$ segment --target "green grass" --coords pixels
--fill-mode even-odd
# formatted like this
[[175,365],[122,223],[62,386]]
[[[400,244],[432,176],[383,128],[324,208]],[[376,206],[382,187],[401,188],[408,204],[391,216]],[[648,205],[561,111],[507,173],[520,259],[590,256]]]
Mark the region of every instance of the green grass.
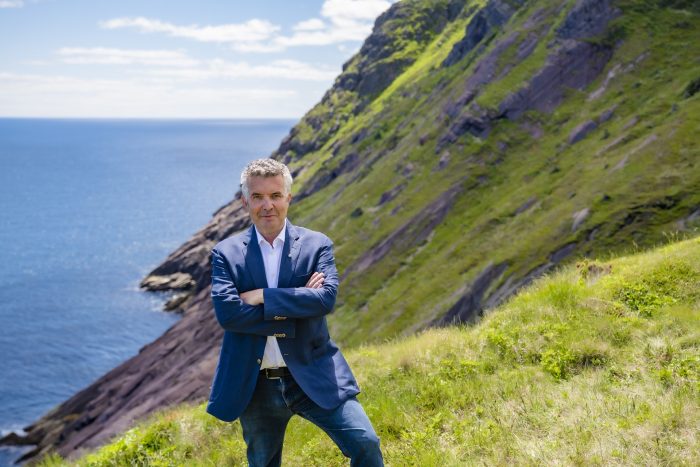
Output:
[[[346,155],[356,151],[362,161],[376,160],[338,178],[323,189],[291,207],[290,216],[296,222],[323,231],[334,240],[339,269],[343,275],[362,254],[402,226],[458,181],[465,187],[447,217],[435,228],[425,243],[413,244],[408,237],[396,243],[391,253],[365,271],[346,275],[335,314],[328,320],[333,332],[343,344],[356,345],[413,333],[449,310],[477,275],[491,263],[507,262],[508,268],[492,287],[522,276],[535,267],[546,263],[550,254],[561,246],[575,242],[576,250],[567,260],[616,252],[621,253],[652,246],[680,229],[678,221],[700,206],[700,173],[695,169],[700,149],[695,133],[700,123],[700,96],[684,97],[685,90],[700,74],[693,44],[700,42],[700,17],[681,10],[659,9],[643,0],[625,0],[617,5],[624,11],[613,26],[625,31],[606,70],[586,90],[569,92],[563,104],[550,115],[529,112],[517,122],[498,121],[486,139],[466,135],[445,149],[451,156],[444,170],[435,169],[442,153],[436,153],[436,143],[451,124],[443,112],[463,92],[464,82],[478,64],[478,56],[444,69],[438,66],[468,20],[467,16],[446,27],[413,65],[362,112],[350,118],[321,150],[298,161],[307,168],[300,184],[323,166],[334,167]],[[566,142],[572,129],[614,107],[614,116],[573,147]],[[531,73],[522,71],[542,64],[537,50],[503,79],[524,81]],[[507,28],[517,28],[538,8],[556,9],[558,2],[534,2],[515,15]],[[400,184],[405,187],[398,197],[379,207],[381,194]],[[577,231],[572,231],[572,215],[587,207],[591,213]],[[487,85],[479,95],[502,95],[503,80]],[[589,98],[614,68],[616,74],[597,99]],[[367,127],[370,137],[352,145],[351,135]],[[516,209],[532,197],[537,201],[530,210],[515,216]],[[524,125],[540,127],[541,137],[533,138]],[[680,235],[692,235],[698,223],[685,226]],[[424,298],[430,294],[440,297],[426,305]],[[336,157],[327,149],[334,144],[339,148]],[[361,207],[363,216],[349,215]],[[409,176],[403,170],[410,165],[413,169]],[[511,34],[505,29],[498,37]]]
[[[346,353],[363,390],[360,399],[379,434],[388,465],[664,465],[693,465],[700,456],[700,267],[700,238],[670,244],[651,251],[605,261],[582,261],[532,285],[472,327],[431,330],[407,338],[374,345],[363,345]],[[204,412],[204,405],[185,405],[156,414],[104,447],[73,463],[82,466],[155,465],[243,465],[245,450],[238,423],[221,423]],[[288,429],[284,455],[285,465],[348,465],[326,434],[304,420],[294,418]],[[42,465],[67,465],[58,456],[46,459]]]

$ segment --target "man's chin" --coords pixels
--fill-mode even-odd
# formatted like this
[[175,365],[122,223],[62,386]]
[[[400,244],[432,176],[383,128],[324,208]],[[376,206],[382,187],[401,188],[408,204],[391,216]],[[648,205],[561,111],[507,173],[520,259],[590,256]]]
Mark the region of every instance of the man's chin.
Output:
[[262,231],[266,233],[270,233],[279,231],[283,227],[283,223],[279,222],[278,218],[271,218],[267,219],[262,217],[256,225],[260,231]]

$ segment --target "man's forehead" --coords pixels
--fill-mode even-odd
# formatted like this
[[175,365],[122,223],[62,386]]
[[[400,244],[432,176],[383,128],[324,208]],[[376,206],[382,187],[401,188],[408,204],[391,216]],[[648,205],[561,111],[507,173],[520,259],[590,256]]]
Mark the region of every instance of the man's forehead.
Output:
[[283,175],[263,176],[254,175],[249,177],[248,184],[250,193],[266,193],[285,192],[285,187]]

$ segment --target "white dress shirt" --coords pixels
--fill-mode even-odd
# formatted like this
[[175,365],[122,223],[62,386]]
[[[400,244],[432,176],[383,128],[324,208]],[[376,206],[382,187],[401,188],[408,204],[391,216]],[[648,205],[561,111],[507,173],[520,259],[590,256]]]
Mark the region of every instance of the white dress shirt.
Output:
[[[285,218],[284,226],[271,245],[255,227],[256,233],[259,243],[262,255],[268,288],[274,288],[278,287],[278,281],[282,252],[286,238],[286,228],[287,222]],[[268,336],[260,369],[269,368],[286,367],[277,340],[274,336]]]

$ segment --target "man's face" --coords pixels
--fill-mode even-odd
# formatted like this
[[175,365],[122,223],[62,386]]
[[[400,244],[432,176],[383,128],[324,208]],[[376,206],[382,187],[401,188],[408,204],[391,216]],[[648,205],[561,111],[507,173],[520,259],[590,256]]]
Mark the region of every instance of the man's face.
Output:
[[248,179],[249,199],[242,198],[244,206],[248,209],[251,220],[260,232],[268,241],[275,238],[283,228],[289,205],[292,197],[290,193],[286,193],[283,176],[278,175],[270,177],[253,176]]

